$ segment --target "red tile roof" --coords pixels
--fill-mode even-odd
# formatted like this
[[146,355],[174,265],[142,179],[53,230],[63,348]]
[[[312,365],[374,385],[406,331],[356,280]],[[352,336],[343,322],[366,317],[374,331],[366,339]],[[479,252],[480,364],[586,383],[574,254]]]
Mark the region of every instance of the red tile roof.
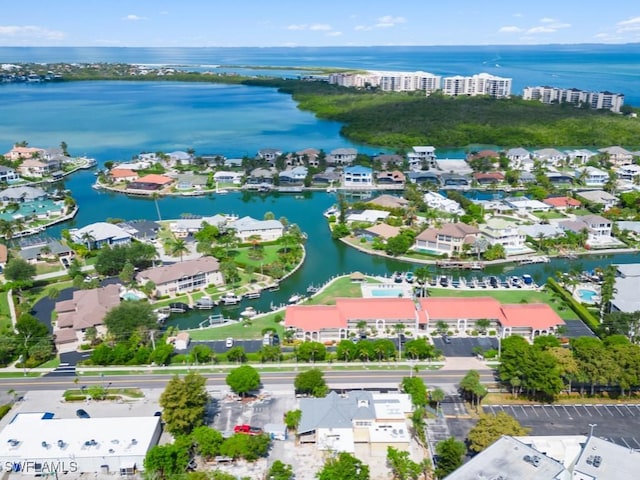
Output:
[[552,197],[544,199],[543,202],[554,207],[578,207],[583,204],[579,200],[569,197],[563,196],[565,197]]
[[342,318],[338,309],[335,305],[296,305],[287,307],[285,317],[285,327],[295,327],[305,331],[316,331],[327,328],[346,328],[347,324],[346,320]]
[[415,305],[412,299],[408,298],[337,298],[336,304],[342,316],[347,320],[373,320],[377,319],[396,320],[415,319]]
[[144,183],[164,185],[171,183],[173,179],[164,175],[152,174],[147,175],[136,180],[140,183]]
[[549,305],[540,303],[535,304],[506,304],[501,307],[504,314],[504,318],[501,323],[505,327],[529,327],[535,330],[544,330],[561,325],[565,323]]
[[496,299],[489,297],[457,298],[456,297],[429,297],[418,300],[423,310],[427,312],[428,322],[436,322],[441,320],[472,319],[494,319],[501,322],[504,318],[501,308],[501,304]]
[[113,168],[109,173],[114,178],[121,178],[136,177],[138,176],[137,172],[134,171],[130,169],[117,168]]
[[504,175],[500,172],[488,172],[484,173],[482,172],[478,172],[473,174],[473,177],[477,180],[487,179],[500,180],[504,180]]

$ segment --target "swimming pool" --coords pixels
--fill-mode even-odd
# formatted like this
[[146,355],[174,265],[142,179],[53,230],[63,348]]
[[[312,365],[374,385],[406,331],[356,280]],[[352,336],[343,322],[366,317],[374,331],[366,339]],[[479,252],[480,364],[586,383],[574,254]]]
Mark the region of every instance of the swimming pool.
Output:
[[594,290],[583,288],[577,290],[577,295],[581,302],[586,303],[593,304],[597,302],[598,293]]
[[370,295],[377,298],[384,297],[404,297],[406,294],[406,290],[399,288],[394,289],[394,288],[377,289],[373,288],[374,289],[370,289]]

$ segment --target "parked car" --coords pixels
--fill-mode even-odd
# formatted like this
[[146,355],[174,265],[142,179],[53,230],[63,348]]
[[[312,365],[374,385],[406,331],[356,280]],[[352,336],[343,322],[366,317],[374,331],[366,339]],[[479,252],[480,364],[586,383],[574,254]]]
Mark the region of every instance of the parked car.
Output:
[[442,339],[445,344],[451,344],[451,340],[448,335],[442,335]]
[[262,429],[258,427],[254,427],[247,424],[239,424],[241,425],[236,425],[234,428],[234,433],[240,433],[250,435],[258,435],[264,432],[263,431]]
[[77,417],[82,419],[86,419],[90,418],[90,415],[83,409],[77,409],[76,412]]
[[234,341],[235,340],[231,337],[228,337],[225,342],[226,348],[230,348],[233,347]]

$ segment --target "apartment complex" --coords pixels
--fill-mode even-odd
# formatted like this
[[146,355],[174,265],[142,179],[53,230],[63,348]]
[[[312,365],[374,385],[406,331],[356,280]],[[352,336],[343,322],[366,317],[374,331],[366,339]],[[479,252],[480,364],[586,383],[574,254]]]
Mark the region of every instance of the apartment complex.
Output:
[[495,76],[487,73],[482,73],[471,76],[462,76],[444,77],[443,82],[442,91],[445,95],[454,96],[464,95],[469,96],[488,95],[497,98],[508,98],[511,94],[512,79]]
[[594,109],[607,109],[619,113],[624,102],[624,95],[606,91],[602,92],[593,92],[585,91],[573,88],[569,89],[565,89],[547,86],[539,86],[535,87],[526,87],[523,92],[523,100],[537,100],[543,103],[549,104],[554,103],[573,103],[577,105],[588,105]]

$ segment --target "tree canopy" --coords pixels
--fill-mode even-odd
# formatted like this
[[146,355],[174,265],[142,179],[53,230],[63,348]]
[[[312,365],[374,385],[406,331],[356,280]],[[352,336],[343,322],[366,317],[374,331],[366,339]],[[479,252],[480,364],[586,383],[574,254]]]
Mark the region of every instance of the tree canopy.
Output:
[[259,388],[261,383],[260,376],[257,370],[253,367],[249,365],[243,365],[230,371],[226,378],[226,383],[234,392],[243,396],[246,394]]
[[318,397],[323,397],[327,394],[328,388],[324,379],[324,375],[322,371],[316,368],[315,368],[301,372],[295,377],[294,384],[296,393],[309,394]]
[[141,301],[125,301],[108,311],[103,321],[116,342],[127,340],[131,337],[134,332],[140,332],[145,338],[149,330],[157,326],[157,319],[151,304]]
[[463,457],[466,451],[464,443],[457,441],[453,436],[448,439],[440,442],[436,444],[436,452],[438,456],[438,459],[435,472],[438,478],[443,478],[461,466],[463,461]]
[[369,480],[369,466],[365,464],[348,452],[341,452],[336,456],[328,459],[321,470],[316,475],[317,480]]
[[20,257],[15,257],[8,261],[8,262],[4,268],[4,275],[7,280],[18,282],[27,282],[32,280],[36,273],[36,267]]
[[467,437],[469,444],[469,448],[473,451],[480,452],[499,439],[502,435],[519,436],[527,435],[531,429],[520,426],[522,425],[513,417],[502,411],[495,414],[480,414],[480,418],[476,424],[470,431]]
[[195,373],[190,373],[181,378],[177,375],[172,378],[168,383],[160,398],[160,404],[163,408],[162,415],[168,430],[174,435],[187,435],[196,427],[202,425],[204,419],[205,407],[208,401],[208,395],[205,386],[206,379]]

